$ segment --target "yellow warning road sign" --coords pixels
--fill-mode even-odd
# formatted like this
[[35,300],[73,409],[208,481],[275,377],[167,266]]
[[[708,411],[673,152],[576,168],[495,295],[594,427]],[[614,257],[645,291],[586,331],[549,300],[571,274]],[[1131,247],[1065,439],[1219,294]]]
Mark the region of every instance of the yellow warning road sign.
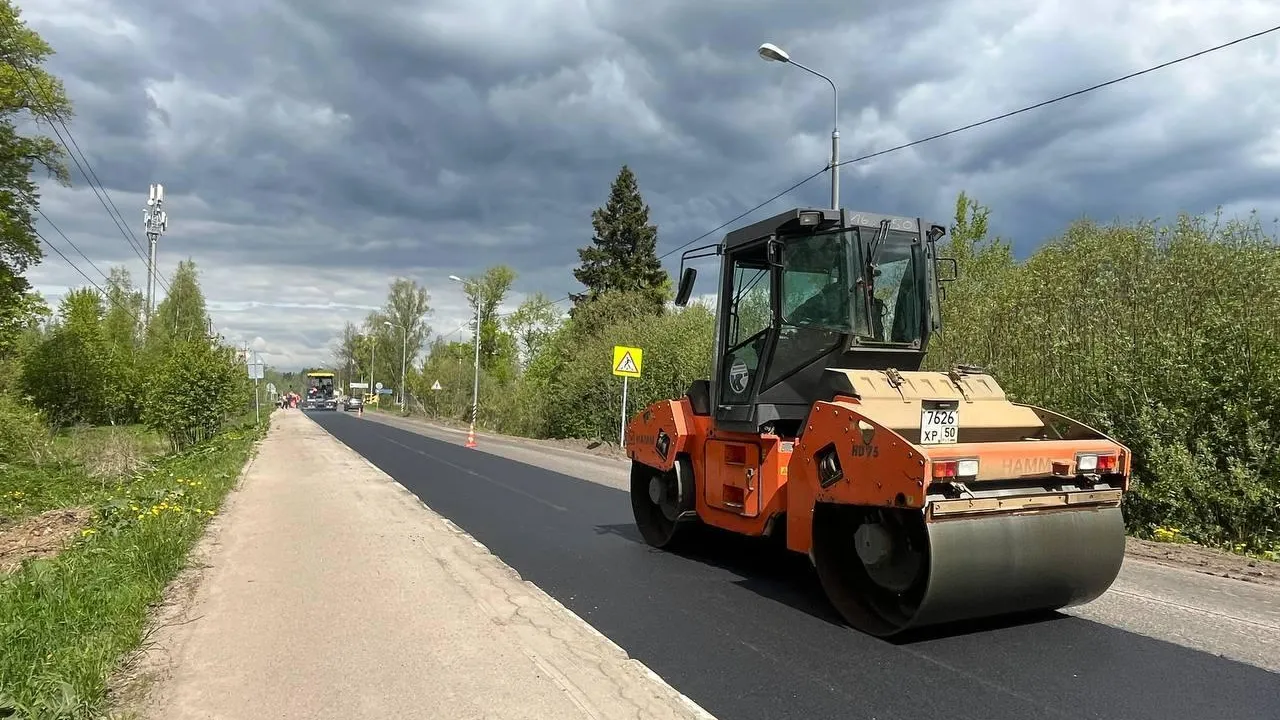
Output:
[[643,352],[641,348],[622,346],[615,346],[613,358],[613,374],[618,376],[639,378],[641,374]]

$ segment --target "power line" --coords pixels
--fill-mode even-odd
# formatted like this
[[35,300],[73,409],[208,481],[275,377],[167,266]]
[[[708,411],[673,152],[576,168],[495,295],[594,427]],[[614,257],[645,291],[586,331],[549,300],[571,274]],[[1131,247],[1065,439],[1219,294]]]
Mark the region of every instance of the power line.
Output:
[[[1079,96],[1113,85],[1263,36],[1280,30],[1280,25],[1153,66],[1044,101],[907,143],[837,163],[836,167],[863,161],[962,132]],[[747,216],[801,187],[829,170],[832,166],[828,165],[731,219],[659,256],[661,260]],[[549,303],[545,306],[554,305],[572,299],[572,293]],[[507,317],[516,311],[494,315],[496,317]],[[450,334],[458,332],[465,324]]]
[[[760,203],[706,232],[659,256],[659,261],[695,242],[699,241],[784,196],[827,171],[827,168],[823,168]],[[572,299],[572,294],[568,294],[563,297],[538,306],[547,307]],[[506,313],[495,314],[494,317],[508,317],[519,310]]]
[[733,218],[702,234],[659,256],[660,260],[718,231],[744,217],[758,210],[795,190],[826,172],[828,168],[824,168],[795,183],[789,187],[777,193],[768,199],[739,214]]
[[[67,131],[67,136],[72,135],[60,118],[34,109],[32,110],[46,121],[73,162],[79,170],[102,205],[107,211],[110,218],[126,241],[140,258],[143,258],[137,247],[133,244],[123,228],[102,197],[90,176],[91,168],[88,172],[72,151],[71,147],[58,129],[57,125],[62,123],[63,129]],[[16,73],[34,100],[37,92],[28,81],[23,72]],[[47,94],[44,99],[48,100]],[[96,173],[92,176],[96,178]]]
[[[50,248],[87,281],[110,303],[123,310],[137,322],[141,322],[136,314],[126,306],[120,304],[117,299],[99,285],[90,276],[85,273],[60,250],[37,230],[34,230],[36,235],[44,245]],[[58,230],[59,234],[66,238],[65,234]]]
[[131,227],[117,207],[86,157],[71,133],[63,123],[64,129],[67,129],[67,135],[76,151],[84,161],[89,173],[101,189],[103,194],[123,226],[129,237],[127,238],[136,251],[141,251],[141,244]]
[[[1153,72],[1272,33],[1280,31],[1280,26],[1276,26],[1153,66],[1031,105],[910,142],[837,163],[836,167],[860,162],[972,129],[1079,96]],[[829,166],[813,174],[729,221],[659,256],[662,259],[712,234],[743,217],[750,214],[818,177],[830,169]]]
[[1280,25],[1271,28],[1153,66],[1031,105],[910,142],[837,163],[837,167],[863,161],[935,140],[975,128],[1076,97],[1153,72],[1275,32],[1280,31]]
[[[43,112],[38,109],[37,103],[33,102],[31,109],[33,113],[46,121],[68,155],[84,177],[89,186],[126,242],[147,268],[149,279],[153,278],[168,294],[173,289],[158,268],[154,266],[141,254],[139,241],[85,155],[63,118],[55,113]],[[25,73],[31,73],[33,77],[38,77],[35,70],[28,61],[20,68],[15,64],[15,72],[34,102],[39,100],[36,89],[28,79]],[[105,274],[41,211],[41,216],[83,257],[106,279]],[[52,100],[48,92],[41,88],[39,95],[51,105]],[[67,134],[65,140],[58,126]]]
[[37,212],[61,237],[103,277],[103,279],[109,282],[109,275],[101,270],[62,230],[55,225],[41,209],[37,207]]
[[[137,239],[89,162],[63,119],[55,114],[40,112],[33,105],[32,112],[46,121],[73,162],[80,171],[126,242],[144,263],[167,293],[171,291],[171,287],[157,267],[153,269],[139,251]],[[36,208],[39,215],[82,257],[109,283],[109,278],[40,208]],[[38,231],[32,228],[37,237],[52,249],[78,273],[92,284],[104,297],[115,303],[114,299]],[[15,67],[16,73],[28,91],[33,101],[38,100],[36,92],[19,67]],[[136,322],[143,322],[126,307],[121,306]],[[70,140],[70,147],[56,125],[61,126]],[[45,101],[50,101],[48,94],[43,92]],[[216,329],[209,318],[210,330]],[[34,72],[27,66],[28,72]]]
[[[33,113],[46,121],[62,146],[81,173],[117,229],[135,254],[146,264],[146,259],[140,252],[140,244],[98,177],[91,164],[80,148],[68,126],[62,118],[55,114],[42,111],[33,103],[31,109]],[[48,92],[38,92],[26,76],[27,73],[35,74],[35,69],[28,63],[23,63],[24,67],[19,68],[15,65],[15,73],[23,84],[33,101],[41,99],[53,104]],[[157,272],[157,278],[168,292],[168,286]],[[66,139],[58,129],[59,125],[66,133]]]

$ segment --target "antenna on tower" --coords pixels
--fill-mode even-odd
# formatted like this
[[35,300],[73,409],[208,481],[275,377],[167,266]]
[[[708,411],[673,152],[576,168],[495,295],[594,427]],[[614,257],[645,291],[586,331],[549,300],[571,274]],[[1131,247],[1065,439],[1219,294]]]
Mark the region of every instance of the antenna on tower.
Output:
[[164,195],[164,188],[162,184],[154,183],[150,185],[147,206],[144,210],[144,227],[149,243],[149,252],[147,272],[147,287],[146,308],[144,316],[144,325],[149,325],[155,302],[156,248],[159,236],[168,231],[167,214],[163,209]]

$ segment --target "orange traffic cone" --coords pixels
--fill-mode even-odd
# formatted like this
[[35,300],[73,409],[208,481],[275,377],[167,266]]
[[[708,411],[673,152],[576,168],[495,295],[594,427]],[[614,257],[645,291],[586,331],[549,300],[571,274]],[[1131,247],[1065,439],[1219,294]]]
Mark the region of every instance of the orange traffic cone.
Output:
[[470,448],[475,448],[476,444],[474,432],[473,428],[468,431],[468,437],[466,442],[465,447]]

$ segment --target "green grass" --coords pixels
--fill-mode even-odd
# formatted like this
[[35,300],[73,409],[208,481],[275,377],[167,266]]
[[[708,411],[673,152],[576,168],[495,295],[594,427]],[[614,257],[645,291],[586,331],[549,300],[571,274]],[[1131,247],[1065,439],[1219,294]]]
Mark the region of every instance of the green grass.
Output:
[[14,521],[52,509],[82,505],[92,505],[109,496],[118,480],[144,470],[147,464],[165,453],[168,445],[160,436],[140,426],[75,428],[61,432],[52,439],[52,458],[43,459],[40,464],[0,464],[0,520]]
[[164,588],[184,566],[189,550],[236,480],[266,424],[256,430],[251,423],[247,427],[227,432],[204,444],[180,454],[156,458],[149,469],[108,483],[94,482],[70,466],[5,473],[4,486],[11,488],[26,481],[30,507],[60,507],[59,503],[82,504],[91,499],[96,509],[90,527],[57,557],[29,562],[21,569],[0,580],[0,718],[8,712],[21,718],[93,718],[104,703],[108,678],[122,657],[140,644],[151,604],[161,600]]

